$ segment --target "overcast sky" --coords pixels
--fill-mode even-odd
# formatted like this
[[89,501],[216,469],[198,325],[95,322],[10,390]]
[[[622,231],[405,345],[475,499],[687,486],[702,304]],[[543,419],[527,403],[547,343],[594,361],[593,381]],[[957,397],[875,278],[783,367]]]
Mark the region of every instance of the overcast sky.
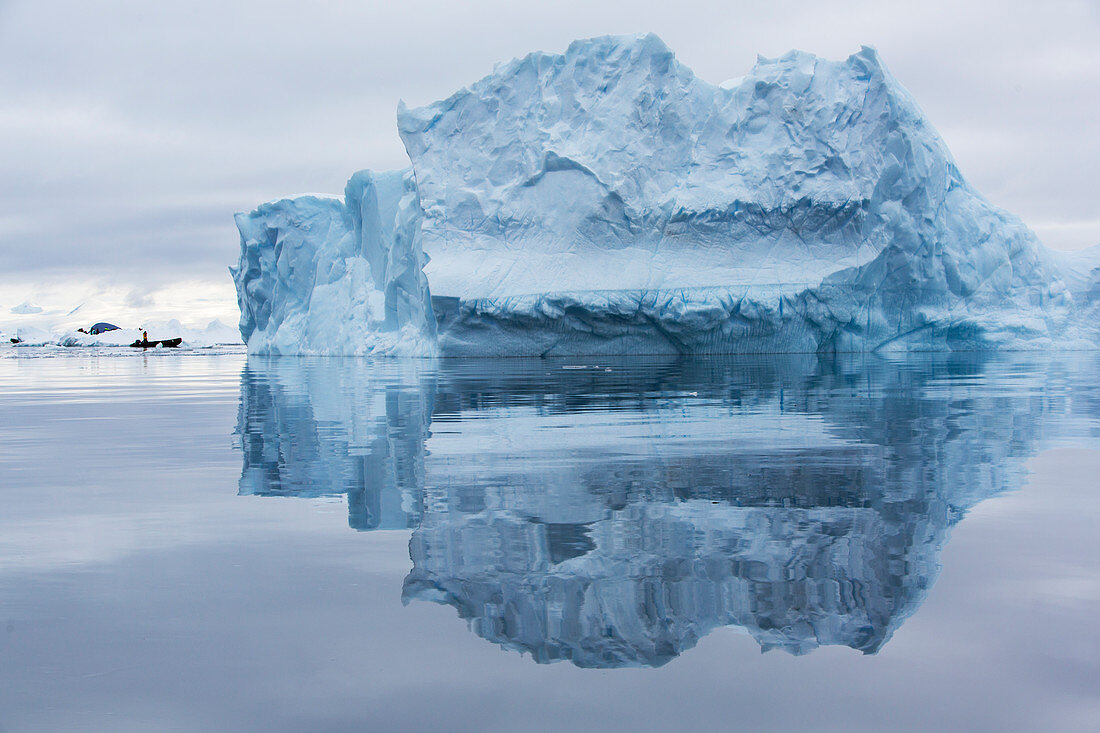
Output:
[[361,168],[389,169],[408,165],[394,122],[398,99],[417,106],[444,97],[490,72],[494,64],[535,50],[562,51],[575,37],[654,31],[701,77],[714,83],[746,73],[758,53],[774,57],[794,48],[843,59],[864,44],[876,46],[894,75],[909,88],[951,147],[964,174],[990,201],[1021,216],[1051,248],[1076,249],[1100,243],[1100,0],[867,2],[694,2],[687,0],[608,2],[589,0],[452,2],[411,0],[399,2],[68,2],[0,0],[0,308],[7,312],[11,299],[58,297],[58,293],[109,287],[135,304],[152,302],[164,286],[202,291],[219,312],[232,307],[232,286],[225,268],[236,261],[239,243],[231,214],[275,197],[303,191],[341,192],[349,174]]

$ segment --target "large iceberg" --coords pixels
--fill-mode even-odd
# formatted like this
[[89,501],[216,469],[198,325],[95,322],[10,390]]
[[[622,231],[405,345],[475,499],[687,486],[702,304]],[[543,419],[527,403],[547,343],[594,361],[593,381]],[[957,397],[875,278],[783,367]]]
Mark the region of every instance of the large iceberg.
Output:
[[[760,59],[748,75],[719,87],[699,79],[654,35],[597,38],[573,43],[564,54],[535,53],[496,68],[492,74],[444,100],[420,109],[398,108],[398,128],[411,162],[411,175],[385,174],[373,188],[382,225],[367,230],[351,223],[362,204],[349,191],[344,200],[306,198],[269,204],[239,219],[243,263],[235,272],[242,311],[241,332],[252,351],[284,353],[440,353],[447,356],[933,350],[1096,345],[1095,259],[1060,257],[1048,251],[1019,219],[989,204],[965,181],[940,136],[870,47],[836,63],[797,50],[777,59]],[[392,275],[376,266],[379,251],[403,263],[400,290],[410,307],[385,319],[371,292],[388,292]],[[280,237],[297,253],[277,266]]]

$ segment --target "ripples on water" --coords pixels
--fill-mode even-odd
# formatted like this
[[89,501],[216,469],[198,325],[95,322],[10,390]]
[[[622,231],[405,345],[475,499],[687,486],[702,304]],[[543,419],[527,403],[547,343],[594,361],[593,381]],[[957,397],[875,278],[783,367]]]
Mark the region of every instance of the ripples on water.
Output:
[[413,529],[403,599],[451,605],[477,635],[545,663],[565,659],[584,667],[660,666],[719,626],[742,627],[766,649],[804,654],[821,645],[842,645],[875,654],[920,606],[940,569],[940,554],[954,525],[979,501],[1022,486],[1026,460],[1044,445],[1096,437],[1099,406],[1094,356],[1045,362],[955,355],[894,363],[875,358],[826,362],[810,356],[728,360],[610,360],[590,364],[536,360],[372,364],[351,360],[250,360],[241,376],[238,433],[243,460],[240,494],[313,497],[346,494],[352,529]]

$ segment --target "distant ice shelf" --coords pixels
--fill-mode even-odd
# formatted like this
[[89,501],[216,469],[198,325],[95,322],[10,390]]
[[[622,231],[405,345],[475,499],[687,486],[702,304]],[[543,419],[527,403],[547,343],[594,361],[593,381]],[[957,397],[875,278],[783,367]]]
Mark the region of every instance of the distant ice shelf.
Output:
[[241,234],[241,261],[233,270],[241,311],[241,335],[254,353],[358,354],[476,356],[1095,348],[1100,342],[1100,249],[1071,257],[1048,251],[1018,218],[988,203],[964,179],[944,143],[912,98],[868,47],[839,62],[796,51],[777,59],[760,59],[748,74],[717,86],[696,78],[655,35],[577,40],[562,54],[534,53],[496,68],[492,74],[444,100],[418,109],[398,107],[398,129],[411,160],[409,171],[354,174],[342,198],[313,195],[271,202],[236,218]]

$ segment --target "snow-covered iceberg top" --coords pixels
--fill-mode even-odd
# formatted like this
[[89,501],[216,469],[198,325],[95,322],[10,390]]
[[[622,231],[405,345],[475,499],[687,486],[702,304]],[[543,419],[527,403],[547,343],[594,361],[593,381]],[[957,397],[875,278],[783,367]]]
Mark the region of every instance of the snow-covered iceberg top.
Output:
[[[425,296],[416,313],[432,313],[438,326],[410,320],[414,343],[428,338],[443,355],[516,355],[781,351],[845,351],[1096,346],[1094,300],[1081,264],[1052,256],[1019,219],[987,203],[963,178],[944,143],[913,100],[869,47],[839,62],[796,51],[777,59],[760,59],[747,76],[718,86],[696,78],[655,35],[577,40],[562,54],[535,53],[496,68],[492,74],[442,101],[417,109],[398,107],[398,127],[413,168],[407,179],[407,232],[399,244],[379,229],[381,247],[423,267],[427,282],[406,292]],[[270,288],[241,280],[242,334],[254,350],[289,352],[361,353],[366,334],[393,333],[394,324],[367,327],[356,297],[344,296],[339,317],[329,317],[328,298],[312,303],[316,279],[299,269],[274,268]],[[274,346],[267,326],[253,347],[250,315],[266,311],[311,322],[336,338],[320,341],[294,325]],[[346,259],[335,231],[300,238],[324,262]],[[244,226],[241,248],[259,253],[265,245]],[[332,203],[334,218],[351,215],[351,200]]]

